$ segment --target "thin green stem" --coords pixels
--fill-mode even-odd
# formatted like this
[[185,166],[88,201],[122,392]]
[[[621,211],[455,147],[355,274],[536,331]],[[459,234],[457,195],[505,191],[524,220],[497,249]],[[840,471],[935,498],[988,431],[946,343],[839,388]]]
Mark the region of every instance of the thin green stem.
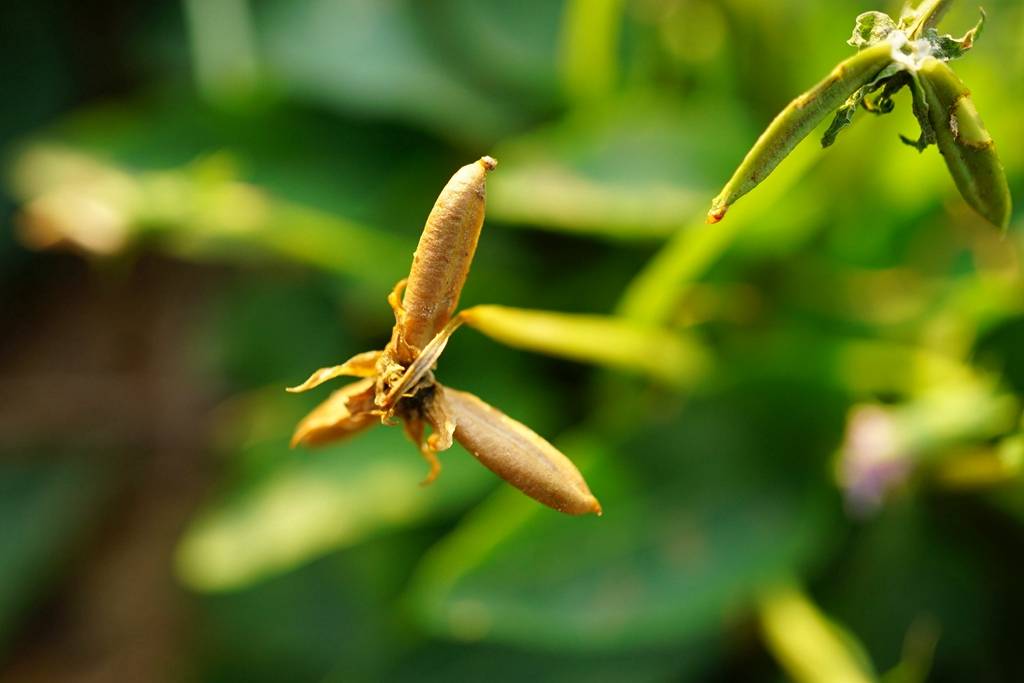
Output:
[[915,19],[906,32],[910,39],[913,40],[920,38],[922,33],[928,29],[935,27],[952,5],[953,0],[923,0],[915,11],[916,15]]

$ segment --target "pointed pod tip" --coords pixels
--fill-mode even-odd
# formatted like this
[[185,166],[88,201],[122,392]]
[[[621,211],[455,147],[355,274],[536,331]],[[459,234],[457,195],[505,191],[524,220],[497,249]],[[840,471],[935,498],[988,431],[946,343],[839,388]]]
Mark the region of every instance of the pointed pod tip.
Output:
[[706,219],[706,224],[715,224],[723,219],[728,209],[728,206],[718,206],[712,208],[708,213]]
[[486,171],[491,171],[495,169],[498,164],[497,160],[490,156],[485,155],[479,159],[478,163],[482,165]]
[[597,499],[591,496],[591,503],[592,511],[595,515],[599,517],[603,516],[603,510],[601,505]]

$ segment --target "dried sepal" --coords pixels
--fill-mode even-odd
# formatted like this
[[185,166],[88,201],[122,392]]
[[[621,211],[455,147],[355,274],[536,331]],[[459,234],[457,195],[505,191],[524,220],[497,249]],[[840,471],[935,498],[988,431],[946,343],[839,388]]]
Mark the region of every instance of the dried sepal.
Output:
[[438,476],[442,468],[440,461],[437,457],[437,450],[431,447],[425,436],[425,421],[419,412],[403,416],[402,423],[405,434],[419,450],[428,465],[428,475],[420,482],[421,486],[430,485]]
[[572,515],[601,514],[601,506],[592,494],[580,472],[568,458],[552,445],[527,427],[471,394],[449,388],[442,388],[446,405],[455,422],[454,438],[483,464],[511,484],[532,498],[558,511]]
[[444,327],[423,349],[397,380],[388,388],[387,393],[379,394],[377,398],[377,406],[384,410],[391,410],[401,398],[411,395],[415,390],[417,386],[428,374],[437,362],[450,337],[463,321],[462,317],[458,316],[449,321]]
[[348,376],[366,378],[374,377],[377,373],[377,364],[382,352],[374,350],[360,353],[339,365],[321,368],[312,373],[306,381],[299,385],[287,388],[286,391],[294,393],[305,392],[337,377]]
[[453,435],[456,428],[456,419],[449,409],[445,397],[445,392],[442,386],[435,383],[432,392],[423,402],[423,416],[432,429],[432,433],[427,441],[428,446],[435,452],[447,451],[453,444]]
[[375,383],[371,377],[348,385],[332,393],[329,398],[320,404],[298,423],[291,441],[292,447],[299,445],[313,446],[322,445],[352,436],[368,428],[379,421],[374,404]]

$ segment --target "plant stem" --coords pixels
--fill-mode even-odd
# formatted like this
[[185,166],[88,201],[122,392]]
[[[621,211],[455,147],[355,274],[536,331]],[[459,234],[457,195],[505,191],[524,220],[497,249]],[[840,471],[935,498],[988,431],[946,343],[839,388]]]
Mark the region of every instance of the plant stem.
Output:
[[913,23],[907,31],[908,37],[912,40],[918,39],[925,30],[935,27],[953,3],[953,0],[923,0],[915,11],[917,15]]

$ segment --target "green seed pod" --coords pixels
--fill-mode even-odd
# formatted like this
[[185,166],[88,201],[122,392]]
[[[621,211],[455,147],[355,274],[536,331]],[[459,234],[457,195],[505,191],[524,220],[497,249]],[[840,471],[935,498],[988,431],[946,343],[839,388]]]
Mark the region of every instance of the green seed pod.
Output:
[[928,104],[928,116],[936,138],[936,142],[959,191],[968,204],[989,222],[1001,228],[1007,227],[1011,214],[1011,198],[1005,173],[999,160],[991,137],[981,120],[967,89],[948,65],[940,60],[929,58],[919,68],[917,75]]
[[[429,215],[415,253],[402,304],[404,315],[401,325],[402,342],[417,349],[423,349],[445,325],[454,313],[474,255],[484,219],[486,173],[496,167],[496,160],[486,156],[459,169],[446,184]],[[413,359],[404,357],[400,361],[407,363]],[[408,355],[400,345],[399,354]]]
[[714,224],[723,218],[729,206],[764,180],[791,151],[804,138],[827,116],[838,108],[859,89],[872,81],[892,60],[892,48],[887,42],[862,50],[839,64],[825,79],[795,99],[780,112],[758,139],[720,193],[713,201],[706,221]]
[[601,506],[591,492],[579,471],[571,461],[555,447],[521,423],[511,418],[471,394],[444,387],[443,394],[448,411],[455,422],[454,438],[488,468],[532,498],[558,511],[572,515],[601,514]]

